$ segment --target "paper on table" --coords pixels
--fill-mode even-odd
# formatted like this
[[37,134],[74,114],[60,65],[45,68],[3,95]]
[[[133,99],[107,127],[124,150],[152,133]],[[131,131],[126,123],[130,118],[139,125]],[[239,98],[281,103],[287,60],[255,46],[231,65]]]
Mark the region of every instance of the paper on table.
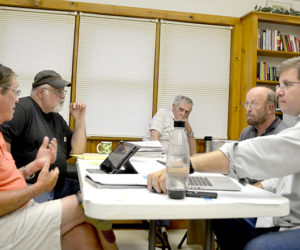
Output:
[[138,145],[140,147],[138,151],[139,152],[162,152],[163,148],[160,142],[158,141],[131,141],[131,143]]
[[[87,173],[86,176],[88,181],[89,179],[93,181],[97,188],[98,187],[103,188],[107,187],[111,188],[138,187],[138,186],[142,187],[146,187],[147,185],[147,178],[145,175],[139,174],[111,174],[91,173]],[[94,183],[89,182],[92,184]]]
[[104,160],[106,159],[108,155],[107,154],[91,153],[85,153],[83,154],[71,154],[71,156],[76,157],[80,159],[87,160]]

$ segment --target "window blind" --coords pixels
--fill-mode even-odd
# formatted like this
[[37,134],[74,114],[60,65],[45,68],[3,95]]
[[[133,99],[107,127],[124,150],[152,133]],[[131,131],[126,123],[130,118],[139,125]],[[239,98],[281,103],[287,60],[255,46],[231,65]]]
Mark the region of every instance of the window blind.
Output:
[[[30,95],[31,87],[35,74],[44,69],[51,69],[56,71],[66,80],[71,81],[74,36],[75,18],[74,14],[67,12],[49,11],[40,11],[27,9],[9,8],[2,8],[0,12],[0,62],[9,67],[16,72],[21,91],[22,89],[21,97]],[[69,111],[70,87],[67,92],[64,109],[61,113],[67,122],[69,121]]]
[[159,67],[158,108],[171,108],[175,95],[185,95],[189,97],[193,100],[194,105],[189,119],[196,138],[202,138],[205,136],[212,136],[215,138],[227,139],[228,115],[229,85],[230,63],[231,27],[226,27],[209,25],[162,21],[161,28],[160,60]]
[[86,117],[87,125],[87,135],[92,136],[135,137],[142,137],[148,127],[152,112],[153,84],[155,45],[155,33],[156,23],[152,20],[96,15],[82,14],[80,20],[79,46],[78,55],[76,98],[87,104],[87,112]]

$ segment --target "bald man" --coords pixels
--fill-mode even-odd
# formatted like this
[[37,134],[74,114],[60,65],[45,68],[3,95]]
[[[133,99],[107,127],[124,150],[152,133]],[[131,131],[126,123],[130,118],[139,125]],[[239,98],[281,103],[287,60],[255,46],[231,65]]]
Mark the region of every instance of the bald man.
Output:
[[259,136],[271,135],[276,134],[283,130],[287,128],[283,121],[275,116],[275,111],[277,100],[275,93],[270,89],[266,87],[254,87],[247,92],[246,99],[246,103],[243,104],[246,110],[246,115],[247,123],[251,126],[249,126],[242,131],[239,138],[240,141],[252,138]]

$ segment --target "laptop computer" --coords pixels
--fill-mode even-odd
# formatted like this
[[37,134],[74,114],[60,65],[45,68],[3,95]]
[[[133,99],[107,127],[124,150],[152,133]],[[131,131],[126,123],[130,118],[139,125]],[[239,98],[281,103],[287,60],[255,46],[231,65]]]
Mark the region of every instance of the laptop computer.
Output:
[[201,191],[205,190],[218,191],[240,191],[241,187],[230,178],[226,176],[202,176],[193,175],[189,176],[189,181],[187,186],[187,190],[190,191]]
[[[205,190],[218,191],[240,191],[241,187],[233,181],[230,177],[222,175],[218,176],[211,176],[207,175],[203,176],[195,175],[191,175],[190,174],[188,183],[187,188],[188,191],[201,191]],[[158,160],[158,162],[166,166],[166,162]]]

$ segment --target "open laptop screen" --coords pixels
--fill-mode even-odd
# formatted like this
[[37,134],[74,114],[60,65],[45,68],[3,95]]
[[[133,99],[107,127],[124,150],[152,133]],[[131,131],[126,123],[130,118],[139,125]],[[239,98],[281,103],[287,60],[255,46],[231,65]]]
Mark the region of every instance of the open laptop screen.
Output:
[[[100,169],[106,173],[137,173],[137,172],[130,163],[129,160],[139,148],[140,147],[134,144],[122,141],[120,141],[117,146],[100,165]],[[120,168],[123,166],[123,169]]]

